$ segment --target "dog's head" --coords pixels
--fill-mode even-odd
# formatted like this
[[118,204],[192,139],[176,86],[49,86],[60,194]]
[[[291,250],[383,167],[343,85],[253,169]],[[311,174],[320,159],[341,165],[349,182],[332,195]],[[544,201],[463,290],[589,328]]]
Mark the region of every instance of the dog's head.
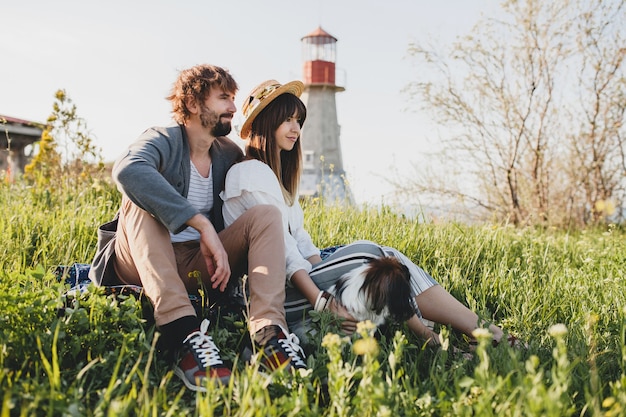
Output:
[[[411,294],[410,281],[410,274],[408,268],[395,257],[382,257],[373,259],[368,263],[342,276],[335,285],[335,295],[357,319],[361,320],[368,316],[379,325],[388,316],[399,322],[409,319],[415,312],[410,301]],[[373,312],[375,316],[371,317]]]
[[415,313],[409,301],[411,292],[410,283],[410,276],[408,268],[395,257],[380,257],[369,262],[364,281],[361,289],[365,294],[371,309],[378,314],[386,307],[387,307],[392,318],[400,322],[408,319]]

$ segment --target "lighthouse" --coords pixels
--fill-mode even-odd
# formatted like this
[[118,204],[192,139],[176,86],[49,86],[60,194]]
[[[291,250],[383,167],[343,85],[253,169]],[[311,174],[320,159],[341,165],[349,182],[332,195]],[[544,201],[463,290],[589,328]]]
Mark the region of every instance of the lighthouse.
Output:
[[303,170],[299,190],[301,197],[322,197],[329,201],[353,202],[344,170],[340,140],[340,127],[338,123],[335,94],[346,89],[336,83],[336,47],[337,39],[319,27],[301,39],[303,60],[303,81],[305,88],[301,98],[307,108],[307,118],[302,131],[301,140],[303,159]]

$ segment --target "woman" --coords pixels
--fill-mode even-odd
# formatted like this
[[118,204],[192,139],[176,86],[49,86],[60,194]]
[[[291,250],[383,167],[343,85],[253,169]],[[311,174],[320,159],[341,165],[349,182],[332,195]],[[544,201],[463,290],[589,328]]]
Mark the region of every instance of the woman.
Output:
[[[453,297],[428,274],[395,249],[378,245],[372,242],[360,241],[337,249],[320,251],[313,243],[309,234],[304,228],[303,212],[298,201],[298,188],[302,163],[300,139],[301,128],[306,118],[306,108],[299,98],[304,88],[301,82],[295,81],[282,85],[274,80],[269,80],[254,88],[243,104],[242,111],[245,118],[240,134],[246,141],[246,155],[243,161],[234,165],[227,174],[225,189],[222,195],[224,201],[223,212],[225,221],[228,225],[248,209],[259,204],[272,204],[281,209],[285,234],[287,273],[286,311],[289,328],[302,339],[311,328],[306,312],[314,308],[318,310],[327,309],[342,319],[342,329],[350,334],[356,327],[356,321],[340,303],[324,291],[334,284],[342,274],[363,265],[373,258],[384,256],[395,256],[410,269],[411,299],[415,308],[413,314],[407,321],[408,327],[417,335],[434,344],[439,344],[438,334],[424,324],[421,318],[450,326],[470,337],[480,321],[478,316]],[[498,343],[503,336],[503,330],[492,324],[488,327],[493,335],[494,343]]]

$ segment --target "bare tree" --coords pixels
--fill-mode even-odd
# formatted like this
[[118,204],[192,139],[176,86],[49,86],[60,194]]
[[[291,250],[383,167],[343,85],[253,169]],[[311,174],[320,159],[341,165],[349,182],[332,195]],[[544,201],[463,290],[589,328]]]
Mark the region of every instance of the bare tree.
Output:
[[[447,53],[437,53],[437,48],[416,43],[410,45],[409,52],[422,68],[416,81],[407,86],[407,91],[420,108],[431,113],[435,121],[448,128],[450,133],[442,139],[445,151],[440,162],[444,166],[463,164],[461,187],[448,185],[443,181],[434,181],[432,176],[394,182],[397,187],[413,191],[452,195],[473,201],[496,217],[517,224],[581,224],[602,219],[609,201],[623,208],[626,170],[623,122],[625,98],[624,35],[626,28],[625,0],[611,2],[596,0],[567,1],[511,0],[503,3],[504,19],[486,19],[478,23],[469,35],[457,41]],[[470,182],[478,186],[473,189],[462,185]]]
[[599,209],[606,204],[597,204],[618,199],[623,207],[626,169],[624,158],[625,145],[622,126],[626,103],[626,84],[624,66],[624,59],[626,55],[626,40],[624,36],[625,8],[624,2],[620,2],[614,7],[599,7],[604,2],[597,2],[594,10],[582,14],[577,24],[578,33],[577,44],[580,55],[580,69],[577,79],[585,95],[580,97],[580,113],[576,114],[578,121],[578,129],[568,142],[570,147],[568,154],[575,169],[570,176],[579,199],[585,201],[585,207],[589,207],[592,222],[602,218],[606,209]]

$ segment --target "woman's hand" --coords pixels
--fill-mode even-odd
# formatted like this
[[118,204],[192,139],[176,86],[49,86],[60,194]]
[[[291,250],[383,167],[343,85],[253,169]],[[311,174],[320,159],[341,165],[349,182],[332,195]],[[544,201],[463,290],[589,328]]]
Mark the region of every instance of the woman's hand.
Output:
[[327,303],[326,308],[339,318],[341,321],[341,329],[348,334],[352,334],[356,331],[356,327],[357,321],[339,301],[333,296],[331,296]]
[[324,290],[320,290],[305,270],[298,270],[292,275],[291,280],[292,284],[301,291],[309,301],[316,311],[322,311],[327,310],[333,313],[341,323],[341,329],[348,334],[352,334],[356,329],[357,320],[352,316],[342,304],[335,299],[331,294]]

